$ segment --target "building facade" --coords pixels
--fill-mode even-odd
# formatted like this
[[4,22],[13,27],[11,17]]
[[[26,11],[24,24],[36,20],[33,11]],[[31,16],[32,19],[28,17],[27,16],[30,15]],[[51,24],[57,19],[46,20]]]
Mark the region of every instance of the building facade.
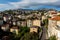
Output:
[[56,16],[52,18],[49,18],[48,30],[48,37],[55,35],[56,35],[57,40],[60,40],[60,16]]

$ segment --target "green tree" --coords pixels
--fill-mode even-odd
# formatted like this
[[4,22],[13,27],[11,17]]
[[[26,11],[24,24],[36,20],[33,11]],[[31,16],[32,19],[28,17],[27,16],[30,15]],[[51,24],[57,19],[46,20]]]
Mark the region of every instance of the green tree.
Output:
[[47,40],[57,40],[56,36],[54,35],[52,36]]
[[20,40],[38,40],[38,34],[36,33],[26,33],[23,37],[22,36]]

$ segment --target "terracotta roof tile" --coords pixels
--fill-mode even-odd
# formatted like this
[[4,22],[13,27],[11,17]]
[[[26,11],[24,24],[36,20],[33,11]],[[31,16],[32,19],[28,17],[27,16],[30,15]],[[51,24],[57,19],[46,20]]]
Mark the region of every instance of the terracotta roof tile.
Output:
[[50,20],[54,20],[59,21],[60,20],[60,16],[54,16],[53,18],[49,18]]
[[51,14],[56,14],[58,13],[54,11],[50,11]]

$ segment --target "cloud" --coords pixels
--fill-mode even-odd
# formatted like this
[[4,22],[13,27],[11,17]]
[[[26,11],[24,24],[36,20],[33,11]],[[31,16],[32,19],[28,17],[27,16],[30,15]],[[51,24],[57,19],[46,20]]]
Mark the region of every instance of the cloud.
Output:
[[14,9],[21,8],[35,8],[39,6],[43,6],[46,5],[59,7],[60,5],[59,1],[60,2],[59,0],[22,0],[18,2],[9,2],[6,4],[0,4],[0,8],[8,9],[12,9],[16,8]]
[[6,5],[7,4],[0,4],[0,7],[2,7]]
[[12,6],[19,7],[28,6],[33,5],[31,6],[36,5],[47,4],[48,3],[49,4],[59,1],[57,0],[23,0],[19,2],[11,2],[8,4],[14,5]]
[[[41,3],[51,3],[59,1],[57,0],[35,0],[32,2]],[[31,0],[31,1],[32,1],[33,0]]]

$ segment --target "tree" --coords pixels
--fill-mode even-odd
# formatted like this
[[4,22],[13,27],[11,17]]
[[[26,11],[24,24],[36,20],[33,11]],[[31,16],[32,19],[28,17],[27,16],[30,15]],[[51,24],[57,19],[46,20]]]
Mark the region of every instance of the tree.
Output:
[[36,33],[26,33],[23,37],[22,36],[20,40],[38,40],[38,34]]
[[47,40],[57,40],[56,36],[54,35],[52,36]]
[[42,21],[46,24],[44,25],[48,25],[48,19],[46,19]]

